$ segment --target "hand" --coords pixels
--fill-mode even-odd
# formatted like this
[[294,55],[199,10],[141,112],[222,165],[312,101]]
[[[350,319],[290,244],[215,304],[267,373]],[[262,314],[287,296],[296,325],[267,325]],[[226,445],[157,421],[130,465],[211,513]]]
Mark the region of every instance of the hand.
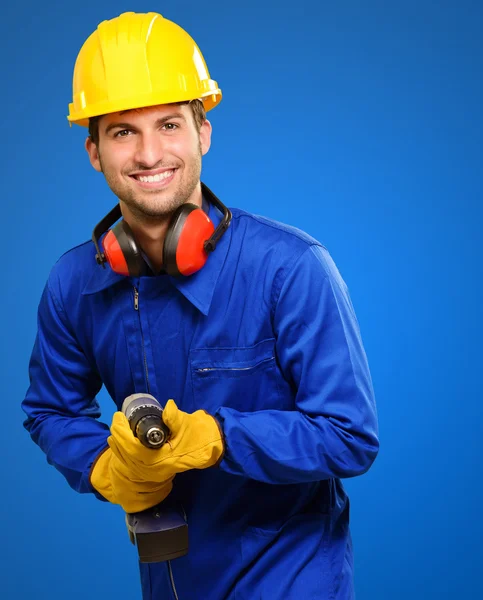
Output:
[[156,482],[139,480],[119,458],[108,447],[97,459],[91,470],[90,481],[94,488],[110,502],[121,505],[124,510],[129,513],[141,511],[152,507],[164,500],[172,490],[173,484],[173,477],[163,481]]
[[108,439],[108,443],[112,452],[127,469],[142,481],[162,482],[172,478],[175,474],[192,469],[204,469],[215,465],[222,460],[224,452],[223,436],[218,422],[210,415],[203,410],[199,410],[193,413],[187,413],[179,410],[173,400],[169,400],[166,405],[162,417],[171,432],[169,440],[159,449],[146,448],[138,439],[134,437],[126,417],[121,411],[114,414],[111,429],[111,435]]

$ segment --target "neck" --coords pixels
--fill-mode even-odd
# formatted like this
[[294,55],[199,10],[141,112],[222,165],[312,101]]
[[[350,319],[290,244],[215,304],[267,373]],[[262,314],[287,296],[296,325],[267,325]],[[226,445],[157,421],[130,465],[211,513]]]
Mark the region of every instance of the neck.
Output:
[[171,217],[170,215],[154,222],[145,222],[141,223],[131,215],[125,214],[123,209],[123,216],[130,226],[137,242],[141,247],[148,258],[151,265],[156,273],[163,267],[162,259],[164,241]]
[[[163,266],[162,260],[164,243],[169,224],[174,213],[174,211],[163,216],[155,217],[148,217],[144,215],[133,212],[122,200],[120,204],[123,217],[132,229],[135,238],[148,258],[152,266],[156,273],[160,271]],[[200,185],[191,196],[185,201],[202,207],[202,197]]]

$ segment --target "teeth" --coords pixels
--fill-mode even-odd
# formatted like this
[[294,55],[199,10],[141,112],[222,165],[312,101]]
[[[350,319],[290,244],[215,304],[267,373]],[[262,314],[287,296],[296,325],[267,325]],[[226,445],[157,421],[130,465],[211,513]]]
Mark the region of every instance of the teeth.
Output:
[[142,182],[149,182],[149,183],[162,181],[167,178],[171,176],[174,171],[173,170],[169,170],[159,174],[157,174],[153,176],[137,176],[138,179]]

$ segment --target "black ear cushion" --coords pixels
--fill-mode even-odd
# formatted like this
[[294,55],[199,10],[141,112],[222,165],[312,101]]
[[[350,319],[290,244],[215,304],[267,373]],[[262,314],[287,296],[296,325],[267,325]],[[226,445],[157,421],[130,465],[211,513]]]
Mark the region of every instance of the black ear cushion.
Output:
[[180,206],[174,213],[170,222],[166,235],[163,250],[163,266],[167,273],[171,275],[180,275],[180,272],[177,266],[176,255],[179,239],[188,216],[195,210],[199,210],[199,206],[189,203],[187,203]]
[[118,242],[127,264],[130,276],[140,276],[145,272],[146,264],[142,255],[141,250],[136,241],[132,230],[126,221],[122,219],[111,230],[115,236]]

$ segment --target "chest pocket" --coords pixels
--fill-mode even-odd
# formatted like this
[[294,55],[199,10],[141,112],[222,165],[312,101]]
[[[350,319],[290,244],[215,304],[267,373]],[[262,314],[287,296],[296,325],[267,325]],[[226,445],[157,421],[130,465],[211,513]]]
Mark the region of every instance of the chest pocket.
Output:
[[275,339],[269,338],[249,347],[192,349],[190,353],[190,363],[194,403],[193,410],[202,408],[213,414],[222,405],[242,411],[249,411],[284,408],[281,404],[280,383],[281,377],[275,356]]

